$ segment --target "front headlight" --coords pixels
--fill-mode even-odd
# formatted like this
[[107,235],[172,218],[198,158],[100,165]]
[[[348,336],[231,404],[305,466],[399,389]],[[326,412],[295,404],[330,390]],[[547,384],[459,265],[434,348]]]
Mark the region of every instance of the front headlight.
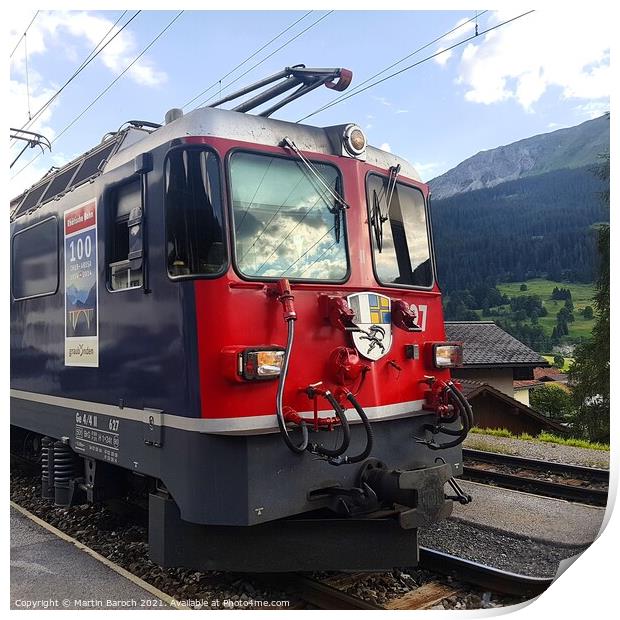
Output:
[[463,350],[462,343],[435,343],[433,346],[433,362],[435,367],[440,369],[445,368],[451,368],[461,366],[463,362]]
[[277,378],[280,374],[284,359],[284,349],[258,349],[246,349],[239,354],[239,373],[245,380],[259,380]]
[[365,135],[359,126],[352,124],[346,126],[343,137],[343,141],[345,148],[349,154],[355,157],[359,157],[365,153],[367,142]]

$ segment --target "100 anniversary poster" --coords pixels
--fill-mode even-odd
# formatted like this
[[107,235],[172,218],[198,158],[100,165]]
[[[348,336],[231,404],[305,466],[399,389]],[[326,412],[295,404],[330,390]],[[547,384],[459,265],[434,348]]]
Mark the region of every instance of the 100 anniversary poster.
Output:
[[74,366],[97,367],[99,358],[98,309],[98,268],[96,201],[93,200],[68,210],[64,214],[65,305],[65,365]]

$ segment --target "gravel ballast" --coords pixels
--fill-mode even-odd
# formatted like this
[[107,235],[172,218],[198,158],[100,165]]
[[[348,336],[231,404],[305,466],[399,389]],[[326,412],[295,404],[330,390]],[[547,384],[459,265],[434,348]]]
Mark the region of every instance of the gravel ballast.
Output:
[[493,451],[552,462],[572,464],[607,469],[609,468],[609,451],[573,447],[535,440],[521,440],[514,438],[498,437],[481,433],[470,433],[463,443],[462,447],[486,451]]
[[547,544],[473,525],[452,518],[445,521],[439,522],[430,527],[419,530],[419,545],[428,547],[496,568],[520,574],[537,577],[552,577],[556,574],[560,560],[580,554],[587,546],[567,546]]
[[201,572],[181,568],[165,569],[154,563],[148,557],[147,527],[131,510],[122,515],[101,505],[84,504],[67,508],[54,506],[52,502],[40,498],[40,485],[38,477],[20,473],[11,473],[11,498],[14,502],[37,516],[180,602],[180,608],[253,609],[264,608],[266,602],[277,608],[288,608],[300,602],[291,600],[290,595],[276,588],[269,587],[245,574],[215,572]]
[[[304,603],[285,589],[278,588],[278,580],[249,574],[227,573],[214,571],[204,572],[179,568],[166,570],[148,559],[147,526],[132,510],[119,513],[104,506],[86,504],[67,508],[54,506],[51,502],[40,497],[40,480],[38,476],[19,472],[11,472],[11,499],[40,518],[179,601],[183,608],[213,609],[213,601],[219,601],[218,609],[251,609],[264,608],[265,603],[280,609],[304,607]],[[437,581],[457,585],[459,592],[446,598],[434,607],[441,609],[472,609],[501,607],[522,602],[526,597],[511,597],[483,591],[422,569],[407,569],[357,575],[353,580],[350,574],[336,573],[329,576],[337,582],[343,580],[342,589],[379,605],[398,599],[408,592],[430,582]],[[452,545],[451,552],[460,555],[457,545]],[[441,547],[429,541],[426,546]]]

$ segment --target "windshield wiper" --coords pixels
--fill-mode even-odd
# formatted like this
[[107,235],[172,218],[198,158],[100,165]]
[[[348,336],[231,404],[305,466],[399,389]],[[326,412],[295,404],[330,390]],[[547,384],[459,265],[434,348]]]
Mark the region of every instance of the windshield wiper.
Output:
[[389,172],[388,185],[385,192],[386,198],[386,208],[385,212],[382,211],[379,198],[376,190],[373,190],[373,203],[371,217],[371,223],[375,236],[376,247],[379,253],[382,253],[383,223],[389,219],[389,215],[391,203],[396,184],[397,178],[400,172],[401,165],[389,167]]
[[393,166],[389,168],[389,174],[388,185],[386,193],[387,197],[386,204],[386,219],[388,217],[394,190],[396,185],[397,178],[399,174],[401,169],[401,165],[399,163],[397,166]]
[[376,247],[379,253],[382,253],[383,223],[389,218],[381,212],[380,201],[376,190],[373,189],[373,204],[371,214],[371,224],[374,234]]
[[[335,239],[338,244],[340,240],[340,213],[345,209],[351,208],[340,195],[336,191],[331,189],[325,182],[320,174],[313,165],[301,152],[295,143],[289,137],[285,137],[282,141],[280,145],[293,151],[299,158],[311,175],[310,179],[315,178],[319,183],[322,189],[328,192],[335,202],[334,208],[328,206],[328,210],[335,216],[334,225]],[[325,196],[322,196],[326,203]]]

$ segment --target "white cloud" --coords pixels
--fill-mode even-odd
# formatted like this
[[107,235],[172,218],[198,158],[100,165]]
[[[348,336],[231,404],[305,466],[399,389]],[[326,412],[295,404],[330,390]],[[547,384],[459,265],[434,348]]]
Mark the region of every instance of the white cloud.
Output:
[[466,24],[471,17],[464,17],[457,22],[454,27],[454,31],[442,38],[448,42],[455,42],[456,40],[460,40],[474,34],[475,28],[475,20],[470,22]]
[[416,170],[422,179],[430,179],[436,176],[436,172],[442,168],[445,164],[442,162],[430,162],[426,163],[416,162],[413,165]]
[[445,66],[448,61],[452,56],[453,54],[452,50],[442,51],[446,48],[439,48],[436,52],[444,52],[434,57],[434,61],[441,66]]
[[385,106],[390,107],[393,105],[386,97],[373,95],[372,98],[376,101],[380,103]]
[[391,148],[391,147],[389,143],[385,142],[380,145],[379,148],[380,149],[384,151],[392,153]]
[[[120,25],[112,27],[115,22],[93,12],[79,11],[63,11],[47,12],[41,11],[28,31],[27,40],[29,58],[46,53],[62,51],[63,57],[73,60],[76,56],[75,46],[80,43],[84,49],[78,56],[85,57],[99,42],[109,32],[106,41],[110,40],[120,29]],[[140,47],[129,27],[114,38],[99,55],[95,62],[100,62],[115,75],[120,74],[139,52]],[[148,86],[156,86],[164,83],[168,77],[165,73],[156,69],[149,57],[142,57],[126,74],[138,84]],[[28,19],[23,14],[14,18],[14,25],[10,35],[17,40],[19,30]],[[12,69],[22,72],[24,63],[24,54],[16,52],[12,60]]]
[[610,109],[609,100],[605,100],[591,101],[587,103],[576,106],[577,111],[581,114],[585,116],[590,119],[596,118],[609,111]]
[[[36,69],[40,57],[53,58],[56,63],[65,68],[67,79],[87,55],[109,31],[106,41],[119,31],[119,25],[112,28],[114,22],[95,12],[77,11],[40,11],[27,32],[28,68],[28,89],[26,85],[26,68],[23,38],[11,59],[11,76],[8,93],[8,118],[10,127],[21,128],[29,121],[28,110],[34,115],[55,94],[61,84],[48,82]],[[141,45],[136,41],[130,26],[114,38],[85,71],[90,71],[104,68],[105,73],[118,75],[126,68],[139,52]],[[55,147],[52,158],[39,158],[20,173],[21,168],[35,155],[35,150],[27,149],[11,170],[10,191],[13,197],[37,180],[53,165],[59,166],[72,158],[57,152]],[[164,83],[168,76],[156,67],[152,60],[144,55],[125,75],[141,86],[155,87]],[[65,93],[64,92],[26,129],[44,134],[51,142],[57,133],[53,130],[52,116]],[[10,11],[9,46],[12,51],[32,17],[32,10],[22,12]],[[23,142],[15,140],[10,149],[9,155],[11,162],[23,147]],[[109,78],[104,76],[102,82],[106,83]],[[128,13],[125,20],[132,14]]]
[[[560,87],[563,98],[590,99],[601,99],[609,96],[611,81],[609,59],[611,17],[602,15],[599,10],[590,12],[564,7],[560,12],[543,9],[487,34],[478,42],[468,44],[461,54],[459,83],[466,86],[465,97],[468,101],[487,104],[514,99],[526,110],[531,111],[533,106],[550,87]],[[492,14],[487,24],[479,26],[481,30],[518,14],[514,12],[499,11]]]
[[[8,119],[11,127],[20,128],[28,121],[28,90],[25,83],[18,80],[11,79],[9,83],[8,98]],[[29,78],[30,86],[29,100],[31,113],[35,112],[47,102],[54,93],[55,89],[43,87],[41,83],[41,78],[37,72],[30,72]],[[51,140],[54,136],[54,132],[49,123],[56,101],[45,110],[29,128],[32,131],[43,133]]]

